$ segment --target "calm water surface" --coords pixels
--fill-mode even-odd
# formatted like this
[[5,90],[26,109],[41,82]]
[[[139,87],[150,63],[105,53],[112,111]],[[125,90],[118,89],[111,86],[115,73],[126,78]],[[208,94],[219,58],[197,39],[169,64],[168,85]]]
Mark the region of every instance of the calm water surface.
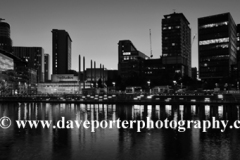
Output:
[[115,120],[119,118],[122,120],[146,120],[146,117],[150,117],[153,121],[167,119],[182,120],[199,120],[210,119],[214,116],[218,119],[227,119],[231,121],[239,119],[239,106],[227,106],[195,105],[191,106],[173,105],[158,105],[154,106],[128,105],[124,106],[114,105],[105,105],[63,104],[37,103],[7,103],[0,105],[0,117],[7,116],[12,119],[12,124],[10,128],[6,129],[0,129],[0,159],[81,159],[124,160],[130,160],[134,159],[143,160],[149,159],[153,160],[157,159],[161,160],[168,159],[199,160],[228,159],[233,160],[240,159],[240,130],[234,129],[228,129],[222,134],[219,129],[209,129],[204,134],[201,129],[188,129],[184,132],[178,132],[177,129],[143,129],[139,134],[135,125],[133,129],[117,128],[115,124],[112,129],[106,128],[107,129],[98,128],[94,134],[90,129],[86,129],[82,127],[71,129],[50,129],[38,127],[37,129],[31,129],[28,127],[24,129],[19,129],[14,121],[17,120],[51,120],[54,124],[64,116],[67,120],[96,120],[100,121],[105,120]]

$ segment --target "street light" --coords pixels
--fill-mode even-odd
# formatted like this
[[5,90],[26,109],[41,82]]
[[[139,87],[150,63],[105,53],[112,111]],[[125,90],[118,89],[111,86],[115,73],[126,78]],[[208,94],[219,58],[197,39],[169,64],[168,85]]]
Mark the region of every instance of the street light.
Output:
[[28,94],[31,95],[31,84],[29,84],[28,87]]
[[149,87],[150,87],[150,83],[152,82],[148,81],[147,82]]
[[151,82],[149,81],[151,80],[147,81],[149,89],[149,93],[151,93],[150,84]]
[[178,83],[174,80],[173,83],[175,85]]
[[114,93],[115,91],[115,82],[112,82],[114,89]]

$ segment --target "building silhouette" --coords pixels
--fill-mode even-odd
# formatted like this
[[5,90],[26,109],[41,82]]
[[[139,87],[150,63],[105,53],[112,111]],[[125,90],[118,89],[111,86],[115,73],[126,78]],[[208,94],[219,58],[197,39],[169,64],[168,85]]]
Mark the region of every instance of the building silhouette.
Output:
[[12,52],[12,41],[10,37],[10,25],[8,23],[1,21],[5,19],[2,19],[0,17],[0,48],[7,51],[8,52]]
[[216,15],[198,18],[198,40],[199,62],[199,78],[205,81],[210,81],[214,83],[220,82],[222,78],[223,79],[230,78],[233,74],[233,66],[237,64],[237,60],[236,33],[236,25],[230,13],[225,13]]
[[162,60],[163,64],[167,66],[169,71],[172,71],[172,74],[180,74],[180,78],[181,77],[185,75],[191,77],[191,30],[189,26],[190,23],[182,13],[177,13],[173,12],[175,13],[164,15],[164,19],[162,19]]
[[37,72],[37,82],[44,82],[45,77],[44,76],[44,49],[41,47],[26,47],[14,46],[13,49],[13,54],[21,59],[25,61],[27,61],[27,67],[30,69],[35,69]]
[[61,30],[53,29],[52,32],[52,74],[68,74],[68,72],[71,68],[71,43],[72,41],[69,35],[65,30]]
[[136,79],[140,80],[144,75],[143,70],[143,66],[144,60],[150,58],[143,53],[137,50],[137,49],[130,40],[120,40],[118,44],[118,71],[121,76],[123,82],[129,85],[140,85],[137,83],[141,81],[136,81]]
[[49,79],[50,63],[49,65],[50,59],[49,54],[44,54],[44,71],[45,81],[46,83]]

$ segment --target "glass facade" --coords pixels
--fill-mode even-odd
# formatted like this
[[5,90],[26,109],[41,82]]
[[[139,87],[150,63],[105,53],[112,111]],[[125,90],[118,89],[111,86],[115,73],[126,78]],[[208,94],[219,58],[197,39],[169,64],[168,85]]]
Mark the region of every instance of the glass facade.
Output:
[[14,64],[13,59],[4,55],[0,53],[0,72],[9,70],[13,70],[14,68]]

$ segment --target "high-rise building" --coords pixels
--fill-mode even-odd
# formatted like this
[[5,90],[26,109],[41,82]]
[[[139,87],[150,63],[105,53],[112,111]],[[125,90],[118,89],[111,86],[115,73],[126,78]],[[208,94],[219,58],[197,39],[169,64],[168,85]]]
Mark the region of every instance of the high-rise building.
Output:
[[173,71],[173,75],[178,73],[181,77],[185,75],[191,77],[191,30],[189,26],[190,24],[189,22],[184,15],[185,14],[179,13],[175,13],[174,11],[174,13],[166,15],[164,15],[164,19],[162,19],[162,61],[164,65],[172,67],[168,69]]
[[44,71],[45,81],[46,83],[49,79],[49,73],[50,69],[49,71],[50,65],[49,66],[50,59],[49,58],[49,54],[44,54]]
[[199,55],[198,53],[199,59],[199,75],[200,79],[216,83],[222,79],[230,78],[232,76],[231,73],[233,66],[236,65],[237,59],[237,51],[236,40],[237,42],[236,33],[236,25],[230,13],[224,13],[216,15],[204,17],[198,19],[198,47]]
[[10,37],[10,25],[8,23],[4,22],[1,21],[5,19],[2,19],[0,17],[0,48],[2,48],[2,49],[7,51],[8,52],[12,52],[12,41]]
[[13,49],[13,54],[21,59],[26,60],[27,62],[27,66],[28,68],[37,70],[37,82],[44,82],[44,49],[41,47],[18,47],[14,46]]
[[68,74],[68,72],[71,68],[71,43],[72,41],[69,35],[65,30],[61,30],[53,29],[52,32],[52,74]]

